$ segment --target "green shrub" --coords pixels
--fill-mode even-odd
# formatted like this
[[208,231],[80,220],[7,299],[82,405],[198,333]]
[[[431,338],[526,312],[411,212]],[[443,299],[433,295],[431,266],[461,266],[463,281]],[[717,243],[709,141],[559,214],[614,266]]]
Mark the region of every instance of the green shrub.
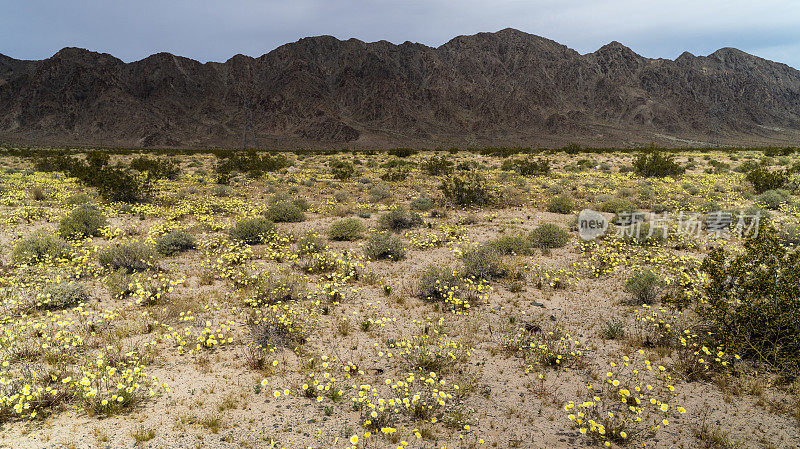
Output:
[[133,203],[146,200],[149,194],[150,186],[148,182],[124,170],[116,168],[104,168],[87,177],[84,177],[84,182],[97,188],[101,197],[107,201],[113,201]]
[[351,241],[361,239],[367,227],[358,218],[348,218],[346,219],[339,220],[331,224],[328,231],[328,235],[331,240],[346,241]]
[[83,193],[71,196],[66,199],[65,204],[69,206],[75,206],[87,204],[88,203],[92,203],[93,199],[90,195]]
[[535,248],[544,249],[560,248],[566,245],[569,239],[569,233],[553,223],[547,223],[539,226],[532,231],[529,236],[530,245]]
[[65,282],[67,281],[47,286],[37,298],[36,308],[47,310],[56,310],[76,306],[89,300],[90,298],[88,290],[84,283],[76,282]]
[[161,236],[156,241],[156,250],[161,254],[167,256],[171,256],[178,253],[195,248],[195,239],[193,235],[185,231],[179,230],[175,230]]
[[783,247],[773,226],[762,222],[759,227],[757,235],[748,237],[744,243],[744,252],[732,253],[721,247],[713,249],[701,265],[701,270],[709,277],[702,291],[702,300],[695,310],[711,327],[702,333],[710,339],[707,346],[712,347],[721,346],[725,352],[760,362],[789,377],[794,378],[800,375],[800,329],[798,315],[800,308],[800,251]]
[[274,223],[264,218],[256,217],[258,218],[245,219],[238,221],[229,231],[229,235],[232,240],[239,241],[249,244],[258,244],[262,243],[268,238],[270,234],[274,233],[276,228]]
[[439,302],[447,300],[450,295],[455,295],[457,289],[463,282],[452,269],[446,267],[440,268],[438,266],[430,265],[423,271],[418,284],[418,295],[421,299],[429,301]]
[[649,270],[640,270],[635,272],[627,281],[625,287],[625,291],[632,295],[637,304],[651,304],[655,302],[658,296],[662,284],[660,279],[657,274]]
[[156,257],[155,251],[149,246],[139,242],[128,241],[118,245],[109,247],[99,253],[98,259],[101,266],[114,271],[121,270],[128,272],[144,271],[155,267]]
[[242,295],[244,303],[252,307],[261,307],[265,305],[271,305],[280,302],[297,301],[306,298],[306,281],[299,276],[281,272],[261,272],[247,280],[246,286],[242,289]]
[[445,157],[433,156],[432,157],[420,163],[421,170],[431,176],[446,175],[452,172],[454,164],[455,163]]
[[403,181],[407,178],[410,173],[410,168],[406,166],[399,166],[390,168],[379,177],[383,180],[390,182],[396,182]]
[[486,245],[482,245],[470,249],[464,252],[461,257],[464,268],[463,269],[464,277],[473,279],[479,281],[490,281],[496,278],[503,278],[508,272],[507,267],[503,264],[500,253],[495,249]]
[[634,170],[637,175],[644,177],[677,177],[681,175],[685,172],[685,168],[681,166],[674,161],[674,156],[670,155],[665,155],[657,150],[639,155],[633,165]]
[[777,189],[775,190],[767,190],[756,197],[755,202],[771,210],[778,210],[783,203],[791,203],[792,199],[791,194],[787,191],[783,189]]
[[666,240],[666,233],[664,229],[660,227],[653,227],[647,222],[638,224],[638,231],[635,224],[633,227],[627,230],[623,230],[622,233],[623,240],[631,244],[643,246],[660,244]]
[[406,254],[402,241],[398,238],[386,232],[376,232],[370,236],[364,248],[365,255],[372,260],[388,259],[394,261],[398,261],[404,259]]
[[96,236],[100,234],[100,229],[107,225],[107,219],[100,210],[93,206],[87,205],[77,207],[60,221],[59,228],[59,233],[64,239]]
[[429,210],[433,208],[434,204],[433,200],[429,198],[424,196],[420,196],[412,200],[410,204],[410,207],[412,210],[424,212]]
[[233,193],[233,189],[229,186],[225,185],[221,185],[217,184],[212,189],[212,195],[219,198],[228,197]]
[[489,188],[484,177],[476,172],[467,172],[462,177],[456,176],[451,176],[441,182],[440,188],[447,199],[457,206],[482,206],[486,204],[491,200],[491,196]]
[[22,264],[32,264],[59,259],[68,258],[71,253],[71,246],[64,240],[57,236],[41,232],[37,232],[19,241],[15,246],[12,252],[12,259],[15,263]]
[[388,186],[382,184],[372,187],[369,192],[370,200],[372,203],[379,202],[392,197],[393,195],[391,191]]
[[547,160],[542,158],[534,159],[530,156],[526,158],[507,160],[502,164],[501,169],[507,171],[514,170],[523,176],[530,176],[545,175],[550,172],[550,162]]
[[173,180],[177,179],[181,169],[171,160],[166,158],[163,159],[149,158],[145,156],[141,156],[133,159],[130,163],[130,167],[135,170],[146,173],[149,179],[168,179]]
[[212,153],[219,159],[214,169],[218,175],[217,179],[220,184],[227,184],[231,176],[232,172],[246,173],[249,178],[257,178],[266,172],[273,172],[291,165],[291,161],[286,158],[283,154],[269,155],[271,154],[259,154],[254,150],[249,150],[245,152],[237,150],[216,150]]
[[570,214],[573,210],[575,206],[572,200],[569,196],[564,195],[560,195],[553,198],[548,202],[547,206],[547,210],[552,213],[566,214]]
[[79,179],[83,184],[97,188],[101,197],[108,201],[132,202],[144,200],[148,196],[150,188],[149,179],[142,179],[120,168],[107,166],[109,157],[107,153],[95,151],[87,154],[86,161],[67,156],[58,156],[37,161],[37,170],[46,171],[63,171],[69,176]]
[[405,158],[414,155],[418,154],[418,151],[410,148],[397,148],[388,150],[387,154],[401,158]]
[[341,181],[346,180],[352,178],[356,174],[356,170],[354,165],[348,161],[338,160],[333,160],[329,162],[329,166],[331,174],[334,178]]
[[417,227],[423,224],[423,220],[416,212],[408,212],[402,206],[398,206],[378,217],[378,225],[380,229],[389,230],[395,232],[399,232],[406,229]]
[[769,190],[776,190],[784,187],[788,180],[788,176],[785,170],[773,172],[762,165],[758,165],[747,173],[745,179],[752,184],[756,193],[763,193]]
[[520,235],[507,235],[496,238],[487,244],[501,254],[505,254],[528,255],[532,253],[533,247],[530,240],[524,236]]
[[287,222],[301,222],[305,220],[305,214],[296,204],[290,201],[282,200],[270,205],[264,213],[265,217],[269,220],[276,223]]
[[600,211],[607,212],[617,214],[624,212],[631,212],[635,210],[636,206],[630,201],[625,199],[619,198],[614,198],[609,200],[602,203],[600,207]]
[[800,246],[800,226],[793,224],[782,228],[778,234],[778,238],[781,244],[786,247],[793,248]]
[[325,241],[320,237],[316,235],[312,234],[307,234],[306,236],[297,241],[298,254],[302,255],[313,254],[323,252],[327,250],[327,245]]
[[309,203],[305,198],[301,197],[294,197],[289,195],[283,194],[277,194],[272,196],[269,200],[269,206],[282,202],[290,202],[297,208],[303,212],[307,212],[310,207]]

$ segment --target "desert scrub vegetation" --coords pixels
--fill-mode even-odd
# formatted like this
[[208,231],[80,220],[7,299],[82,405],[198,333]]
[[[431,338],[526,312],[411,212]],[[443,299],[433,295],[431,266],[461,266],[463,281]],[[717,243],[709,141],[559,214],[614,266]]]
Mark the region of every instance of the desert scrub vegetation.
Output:
[[702,301],[697,310],[701,317],[706,319],[714,331],[709,333],[714,347],[719,345],[736,354],[765,364],[787,376],[794,377],[800,375],[800,330],[797,326],[796,314],[800,307],[800,253],[781,245],[774,227],[761,223],[758,235],[745,241],[743,254],[733,255],[722,248],[713,249],[700,267],[710,278],[702,293]]
[[417,294],[421,299],[434,302],[443,302],[447,301],[454,295],[459,294],[458,288],[463,282],[457,271],[447,267],[439,267],[431,265],[427,267],[422,271],[418,284]]
[[260,307],[266,305],[272,305],[277,303],[302,300],[306,298],[306,280],[297,275],[285,272],[273,272],[261,272],[245,278],[236,279],[236,283],[240,288],[243,300],[245,304],[251,307]]
[[[344,150],[284,152],[174,150],[82,152],[14,148],[0,158],[1,247],[7,252],[0,260],[0,409],[5,444],[17,448],[60,442],[60,432],[99,427],[97,440],[112,447],[133,445],[132,432],[149,439],[148,429],[157,429],[152,445],[172,445],[187,438],[208,443],[210,434],[240,446],[473,447],[524,446],[528,434],[547,446],[700,447],[717,438],[702,429],[705,422],[745,447],[799,446],[794,305],[798,210],[798,153],[780,151],[767,158],[761,149],[669,151],[685,170],[681,177],[642,177],[631,165],[641,151],[572,147],[560,150],[501,148],[479,150],[371,152]],[[71,162],[51,157],[61,154],[88,166],[123,170],[148,186],[145,201],[117,202],[68,172]],[[602,236],[586,242],[577,235],[576,212],[586,205],[615,222]],[[100,213],[102,224],[61,236],[59,221],[84,207]],[[758,167],[785,174],[785,182],[759,192],[746,175]],[[765,230],[758,245],[743,231],[764,219],[767,206],[774,231]],[[353,175],[335,178],[330,167],[337,159],[353,165]],[[563,195],[573,206],[548,214],[548,202]],[[654,240],[636,238],[627,231],[646,231],[667,232]],[[157,411],[167,406],[175,424],[160,424]],[[114,248],[139,244],[155,258]],[[731,213],[720,229],[715,212]],[[304,222],[283,219],[299,210]],[[646,270],[653,273],[628,283],[630,277]],[[661,229],[659,218],[673,220]],[[422,221],[409,211],[426,213]]]
[[329,163],[331,176],[336,179],[342,181],[347,180],[355,176],[357,173],[355,166],[350,162],[342,160],[334,160]]
[[82,205],[74,209],[68,214],[62,218],[59,224],[59,233],[62,238],[69,239],[98,236],[100,234],[100,230],[108,224],[106,217],[97,207],[90,205]]
[[636,174],[643,177],[676,177],[680,176],[685,172],[685,168],[675,162],[674,156],[665,154],[657,150],[640,154],[633,163],[633,168]]
[[745,179],[752,184],[755,191],[760,194],[770,190],[780,189],[784,187],[788,180],[787,172],[784,170],[773,171],[766,167],[760,164],[748,170]]
[[492,196],[485,177],[476,172],[467,172],[462,175],[455,175],[449,176],[441,182],[440,188],[445,198],[457,206],[474,206],[479,207],[487,204],[491,201]]
[[229,231],[229,235],[232,240],[250,244],[259,244],[264,242],[275,232],[276,228],[274,223],[264,218],[255,217],[257,218],[244,219],[237,222]]
[[40,309],[51,310],[57,310],[76,306],[81,303],[88,301],[90,297],[88,289],[86,285],[80,282],[74,282],[64,281],[59,283],[48,286],[37,296],[35,307]]
[[529,156],[530,157],[515,159],[511,159],[504,161],[501,167],[502,170],[510,171],[512,170],[516,171],[523,176],[535,176],[546,175],[550,173],[550,163],[547,159],[541,158],[535,159]]
[[297,241],[298,254],[301,256],[320,253],[324,252],[328,249],[326,241],[321,236],[311,233],[309,233]]
[[392,261],[398,261],[404,259],[406,255],[405,247],[403,243],[398,237],[386,232],[375,232],[370,235],[364,247],[364,252],[367,257],[373,260],[381,260],[386,259]]
[[499,253],[505,255],[530,255],[534,248],[530,239],[526,236],[519,234],[507,235],[499,237],[487,243],[487,245]]
[[157,257],[155,250],[147,244],[135,241],[127,241],[117,245],[111,246],[101,251],[98,256],[98,260],[101,266],[113,271],[122,270],[129,272],[144,271],[155,268]]
[[366,227],[360,219],[356,218],[345,218],[347,219],[338,220],[331,224],[328,230],[328,236],[331,240],[340,241],[353,241],[363,238],[363,234],[366,230]]
[[172,256],[188,250],[194,249],[196,245],[196,238],[191,234],[182,230],[173,230],[157,238],[155,244],[156,251],[161,254],[167,256]]
[[404,230],[421,226],[424,221],[420,215],[414,212],[410,212],[400,206],[396,206],[389,211],[383,214],[378,217],[378,225],[380,229],[393,231],[394,232],[400,232]]
[[654,304],[658,298],[662,285],[662,281],[656,273],[648,269],[641,269],[633,273],[628,279],[625,285],[625,291],[632,296],[632,301],[639,304]]
[[571,197],[564,195],[558,195],[549,200],[547,204],[547,211],[549,212],[563,214],[570,214],[575,207],[575,205]]
[[58,236],[40,231],[22,239],[16,243],[12,251],[11,256],[13,262],[19,264],[35,264],[49,261],[54,262],[60,259],[68,258],[72,252],[72,248],[70,244]]
[[546,223],[537,227],[529,233],[528,239],[531,247],[544,250],[564,247],[568,243],[570,235],[567,231],[552,223]]
[[508,268],[501,258],[501,253],[494,248],[488,245],[480,245],[468,249],[461,254],[461,259],[463,266],[463,275],[468,278],[478,281],[491,281],[491,280],[504,277],[508,272]]
[[290,222],[301,222],[305,220],[305,214],[302,208],[292,201],[286,200],[278,200],[269,205],[264,213],[265,218],[275,223]]

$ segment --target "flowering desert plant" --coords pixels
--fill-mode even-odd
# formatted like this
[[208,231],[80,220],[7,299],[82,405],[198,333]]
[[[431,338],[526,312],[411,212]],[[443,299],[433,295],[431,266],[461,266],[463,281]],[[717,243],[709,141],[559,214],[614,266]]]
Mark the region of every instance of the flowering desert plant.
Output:
[[593,441],[609,447],[613,444],[624,445],[634,441],[643,442],[651,438],[685,412],[684,408],[678,404],[673,379],[665,367],[652,364],[644,355],[644,350],[639,350],[632,356],[623,356],[619,363],[612,362],[601,382],[587,385],[586,397],[581,400],[568,402],[564,407],[574,428]]

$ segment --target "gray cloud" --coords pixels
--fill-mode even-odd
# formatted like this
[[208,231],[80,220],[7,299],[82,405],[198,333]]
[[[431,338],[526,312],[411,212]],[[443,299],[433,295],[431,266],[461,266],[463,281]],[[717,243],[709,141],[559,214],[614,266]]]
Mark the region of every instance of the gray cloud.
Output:
[[408,40],[438,46],[455,36],[512,27],[556,40],[583,53],[590,52],[613,40],[620,41],[644,56],[674,58],[685,50],[703,56],[723,47],[732,47],[800,68],[800,2],[777,0],[755,2],[726,0],[661,2],[621,0],[578,1],[574,0],[502,0],[491,2],[472,0],[414,0],[398,1],[376,0],[311,0],[281,1],[231,0],[224,2],[189,0],[119,2],[95,0],[74,0],[70,2],[0,0],[0,52],[16,58],[33,59],[46,58],[64,46],[77,46],[110,53],[126,61],[138,60],[160,50],[205,61],[223,61],[237,53],[258,56],[286,43],[307,36],[330,34],[343,39],[353,37],[366,41],[387,40],[398,43]]

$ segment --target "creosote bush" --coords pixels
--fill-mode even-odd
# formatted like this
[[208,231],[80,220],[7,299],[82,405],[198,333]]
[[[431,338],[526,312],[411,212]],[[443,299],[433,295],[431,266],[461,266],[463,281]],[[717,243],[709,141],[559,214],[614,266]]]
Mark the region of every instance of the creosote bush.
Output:
[[100,210],[93,206],[89,205],[84,205],[76,208],[70,213],[61,219],[59,226],[59,233],[64,239],[90,237],[99,235],[100,229],[104,227],[108,224],[105,216]]
[[387,259],[393,261],[398,261],[405,258],[406,252],[403,243],[398,237],[386,232],[374,232],[369,238],[364,248],[365,255],[369,258],[375,260]]
[[398,206],[378,217],[378,225],[380,229],[389,230],[396,232],[400,232],[404,230],[420,226],[423,224],[423,220],[416,212],[408,212],[402,206]]
[[531,242],[526,236],[520,235],[505,235],[497,238],[489,242],[488,245],[500,253],[507,255],[513,254],[520,255],[530,255],[534,248],[531,244]]
[[553,223],[547,223],[539,226],[529,233],[529,237],[530,243],[533,247],[541,249],[547,249],[560,248],[566,245],[569,239],[569,233]]
[[708,275],[708,281],[703,288],[702,302],[695,308],[699,315],[710,324],[708,337],[712,340],[708,346],[721,346],[730,352],[766,365],[787,377],[794,378],[800,375],[800,328],[798,324],[798,312],[800,308],[800,252],[782,245],[773,226],[761,222],[757,235],[746,239],[743,253],[733,254],[721,247],[713,249],[703,262],[700,269]]
[[550,171],[550,163],[548,160],[541,158],[535,159],[529,156],[530,157],[525,158],[505,160],[500,169],[508,171],[512,170],[516,171],[523,176],[534,176],[547,175]]
[[308,234],[297,241],[298,254],[303,255],[314,254],[323,252],[327,250],[327,245],[324,239],[317,235],[312,234]]
[[762,165],[758,165],[748,171],[745,178],[748,181],[753,185],[755,191],[760,194],[772,190],[780,189],[784,187],[788,180],[788,176],[786,170],[778,171],[772,171]]
[[433,208],[434,204],[433,200],[429,198],[424,196],[420,196],[412,200],[410,204],[410,208],[416,211],[425,212]]
[[570,214],[573,210],[575,206],[573,200],[569,196],[563,195],[558,196],[554,197],[548,202],[547,207],[548,212],[554,213],[565,214]]
[[634,170],[637,175],[644,177],[676,177],[680,176],[685,172],[685,168],[676,163],[672,155],[666,155],[658,151],[653,151],[639,155],[633,165]]
[[156,249],[161,255],[170,256],[195,248],[195,239],[193,235],[185,231],[179,230],[174,230],[159,237],[156,241]]
[[148,270],[155,266],[156,258],[155,251],[149,246],[140,242],[128,241],[118,245],[107,248],[101,252],[98,257],[100,264],[104,267],[114,271],[121,270],[128,272],[135,272]]
[[336,179],[342,181],[347,180],[351,178],[356,174],[356,170],[355,166],[351,163],[347,161],[337,159],[329,162],[330,171],[332,176]]
[[477,172],[468,172],[460,176],[450,176],[441,182],[440,189],[446,198],[457,206],[475,206],[479,207],[488,204],[491,199],[490,191],[485,178]]
[[766,190],[756,197],[755,202],[771,210],[778,210],[781,205],[792,202],[792,198],[791,193],[783,189]]
[[433,156],[421,162],[420,165],[421,170],[431,176],[446,175],[452,172],[454,164],[454,162],[445,157],[439,156]]
[[463,283],[455,271],[450,268],[446,267],[441,268],[433,265],[430,265],[423,271],[418,284],[418,295],[421,299],[429,301],[438,302],[447,300],[450,295],[457,294],[457,288]]
[[259,244],[264,242],[276,229],[274,223],[264,218],[256,217],[258,218],[245,219],[238,221],[229,231],[230,238],[235,241],[240,241],[249,244]]
[[37,232],[19,241],[15,246],[12,252],[12,259],[15,263],[22,264],[33,264],[43,262],[48,260],[52,261],[69,257],[71,250],[71,246],[64,240],[54,235],[42,232]]
[[366,228],[362,221],[356,218],[348,218],[336,221],[331,224],[328,231],[328,235],[331,240],[340,241],[351,241],[361,239]]
[[58,310],[76,306],[80,303],[88,301],[90,297],[86,285],[79,282],[65,282],[50,285],[43,290],[37,299],[36,307],[40,309],[49,310]]
[[661,287],[662,282],[657,274],[650,270],[644,269],[635,272],[627,281],[625,287],[625,291],[633,296],[633,298],[637,304],[651,304],[656,301]]
[[507,274],[508,270],[506,266],[502,261],[500,253],[493,247],[486,245],[480,245],[472,248],[464,252],[461,257],[464,268],[463,273],[465,278],[470,278],[479,281],[490,281],[497,278],[502,278]]
[[305,215],[302,209],[292,201],[284,200],[280,200],[270,205],[264,213],[265,217],[269,220],[276,223],[287,222],[301,222],[305,220]]

